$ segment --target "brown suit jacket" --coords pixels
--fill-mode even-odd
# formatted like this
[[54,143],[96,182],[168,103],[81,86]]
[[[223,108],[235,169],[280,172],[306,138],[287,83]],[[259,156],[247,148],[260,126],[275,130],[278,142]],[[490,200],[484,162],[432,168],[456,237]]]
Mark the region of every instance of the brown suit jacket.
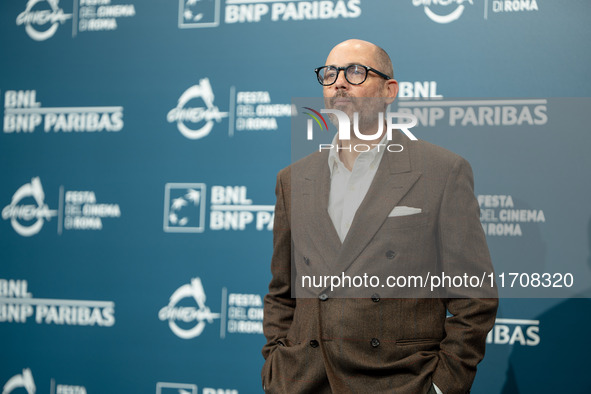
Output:
[[[262,352],[266,360],[262,372],[263,387],[269,393],[427,393],[433,382],[446,394],[469,392],[478,364],[484,355],[486,336],[494,324],[498,302],[495,290],[487,285],[489,291],[445,293],[445,298],[418,292],[416,298],[394,298],[387,288],[361,289],[350,298],[326,289],[306,289],[296,285],[303,275],[333,274],[361,275],[371,269],[396,273],[416,272],[477,273],[492,272],[490,257],[479,219],[479,206],[474,196],[472,171],[466,160],[446,150],[423,141],[411,141],[399,133],[392,142],[402,144],[403,152],[385,152],[370,188],[358,210],[345,240],[341,243],[327,211],[330,181],[326,152],[312,154],[281,171],[277,180],[273,254],[271,266],[272,278],[264,304],[264,332],[268,341]],[[423,211],[416,215],[388,217],[394,206],[418,207]],[[450,294],[465,298],[449,298]]]

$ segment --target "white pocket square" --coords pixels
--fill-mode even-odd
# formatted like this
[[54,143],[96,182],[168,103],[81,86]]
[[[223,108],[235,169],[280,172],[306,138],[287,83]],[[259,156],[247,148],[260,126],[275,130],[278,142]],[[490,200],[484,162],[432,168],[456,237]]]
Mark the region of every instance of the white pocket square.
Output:
[[422,208],[417,208],[405,206],[397,206],[389,213],[388,217],[392,217],[405,216],[411,215],[418,214],[422,212]]

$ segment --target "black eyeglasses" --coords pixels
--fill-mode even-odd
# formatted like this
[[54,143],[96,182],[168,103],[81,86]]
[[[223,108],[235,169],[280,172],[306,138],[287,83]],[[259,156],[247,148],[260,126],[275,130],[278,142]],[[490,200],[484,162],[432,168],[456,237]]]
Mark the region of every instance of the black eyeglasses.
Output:
[[326,66],[317,68],[314,70],[317,75],[318,82],[324,86],[329,86],[335,83],[341,70],[344,70],[345,79],[351,84],[356,85],[362,84],[367,78],[368,73],[370,70],[386,80],[392,79],[389,76],[377,70],[367,66],[355,64],[344,67]]

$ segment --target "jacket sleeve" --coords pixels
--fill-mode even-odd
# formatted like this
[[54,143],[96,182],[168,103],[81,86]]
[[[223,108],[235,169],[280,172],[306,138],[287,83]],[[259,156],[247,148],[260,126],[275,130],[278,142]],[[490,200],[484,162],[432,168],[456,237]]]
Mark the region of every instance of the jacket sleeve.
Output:
[[273,233],[273,253],[271,263],[272,278],[269,287],[269,292],[264,298],[264,307],[263,330],[267,340],[262,350],[263,357],[266,359],[271,352],[278,344],[278,340],[285,338],[293,320],[294,311],[296,303],[295,299],[291,297],[291,254],[290,203],[291,199],[290,174],[289,168],[278,173],[276,188],[276,200]]
[[445,336],[440,345],[439,360],[437,367],[433,374],[433,381],[444,394],[468,393],[476,373],[477,364],[484,358],[486,336],[494,325],[498,303],[497,291],[489,276],[493,271],[485,236],[479,220],[480,212],[478,203],[474,195],[472,170],[468,162],[459,156],[455,161],[446,183],[439,212],[438,239],[439,258],[443,272],[449,275],[476,275],[487,280],[479,288],[448,289],[447,296],[455,297],[446,299],[448,317],[445,322]]

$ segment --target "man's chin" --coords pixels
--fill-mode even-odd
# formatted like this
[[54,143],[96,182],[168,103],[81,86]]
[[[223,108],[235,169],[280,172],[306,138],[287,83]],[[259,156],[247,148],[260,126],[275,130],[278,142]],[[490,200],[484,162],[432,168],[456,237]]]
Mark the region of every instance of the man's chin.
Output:
[[334,109],[342,111],[349,114],[350,112],[351,114],[354,110],[354,108],[351,102],[345,103],[346,102],[342,102],[338,103],[335,103],[332,107],[332,109]]
[[345,97],[340,97],[336,98],[333,98],[331,101],[332,104],[336,106],[337,105],[351,105],[353,101],[351,98]]

